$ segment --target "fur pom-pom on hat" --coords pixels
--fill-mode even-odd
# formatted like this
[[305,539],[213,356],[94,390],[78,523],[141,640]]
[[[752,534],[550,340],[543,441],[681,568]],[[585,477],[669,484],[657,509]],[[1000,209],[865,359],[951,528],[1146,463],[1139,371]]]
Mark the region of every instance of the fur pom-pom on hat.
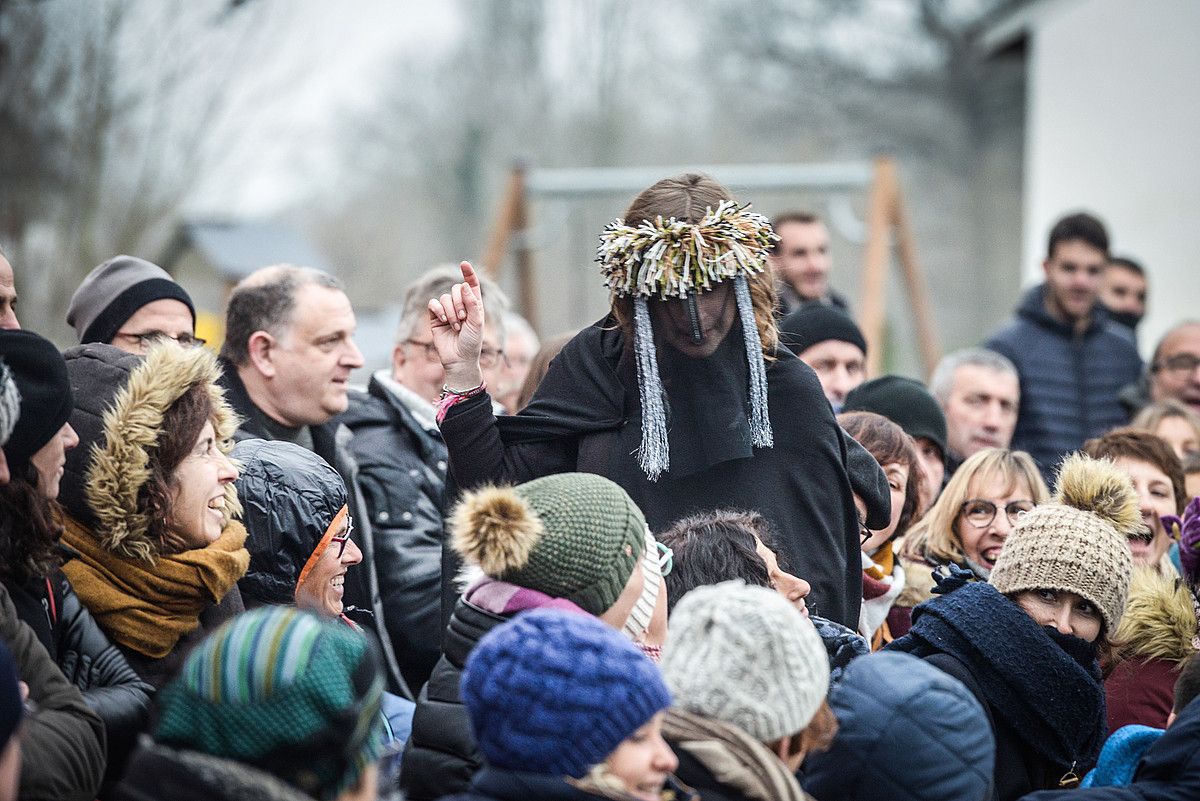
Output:
[[513,487],[486,487],[466,494],[451,516],[451,544],[469,564],[477,565],[490,577],[569,600],[595,616],[609,609],[620,596],[645,549],[647,527],[644,516],[625,491],[609,479],[586,473],[566,473],[548,476]]
[[466,494],[454,511],[451,520],[452,539],[453,547],[466,559],[478,565],[486,574],[494,576],[521,569],[527,564],[532,551],[541,538],[544,531],[543,524],[527,502],[510,487],[488,487]]
[[1136,534],[1143,526],[1138,497],[1127,474],[1112,462],[1105,459],[1094,459],[1076,452],[1065,459],[1058,472],[1055,502],[1097,515],[1126,537]]
[[1125,611],[1132,571],[1132,558],[1127,539],[1142,526],[1136,495],[1129,477],[1110,462],[1075,453],[1065,460],[1059,472],[1054,500],[1023,514],[1006,541],[988,580],[999,592],[1010,595],[1028,590],[1049,589],[1073,593],[1092,602],[1100,610],[1106,632],[1114,633]]

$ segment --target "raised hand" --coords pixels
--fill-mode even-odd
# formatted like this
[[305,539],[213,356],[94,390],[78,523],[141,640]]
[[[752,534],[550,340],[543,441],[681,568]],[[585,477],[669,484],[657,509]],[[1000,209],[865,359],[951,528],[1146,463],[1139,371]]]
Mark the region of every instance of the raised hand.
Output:
[[428,308],[433,342],[446,373],[446,385],[453,389],[466,390],[476,386],[482,382],[482,374],[479,365],[485,319],[479,280],[470,262],[462,261],[460,267],[464,281],[453,286],[450,292],[429,300]]

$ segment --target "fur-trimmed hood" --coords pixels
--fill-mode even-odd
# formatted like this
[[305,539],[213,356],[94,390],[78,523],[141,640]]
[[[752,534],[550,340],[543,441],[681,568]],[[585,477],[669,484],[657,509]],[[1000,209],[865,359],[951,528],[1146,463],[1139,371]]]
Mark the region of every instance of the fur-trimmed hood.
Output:
[[[121,556],[152,561],[159,553],[159,546],[149,534],[150,519],[140,494],[151,474],[150,464],[159,438],[165,413],[183,394],[195,385],[206,385],[214,410],[214,428],[221,451],[229,454],[238,421],[217,383],[221,373],[215,355],[203,348],[185,349],[171,343],[153,346],[145,357],[129,354],[109,345],[91,344],[70,348],[64,354],[77,402],[70,422],[80,436],[80,445],[68,454],[61,499],[68,513],[91,529],[106,550]],[[225,487],[225,523],[242,512],[232,482]]]
[[1161,576],[1151,568],[1139,567],[1134,572],[1124,616],[1116,631],[1116,639],[1122,643],[1122,654],[1125,658],[1158,659],[1176,663],[1180,668],[1197,651],[1193,644],[1198,632],[1198,622],[1191,592],[1184,582]]

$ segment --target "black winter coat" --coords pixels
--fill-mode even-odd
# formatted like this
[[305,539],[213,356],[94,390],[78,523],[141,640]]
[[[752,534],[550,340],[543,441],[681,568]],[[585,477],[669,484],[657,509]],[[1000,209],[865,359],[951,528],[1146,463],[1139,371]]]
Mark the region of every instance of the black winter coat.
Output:
[[1022,801],[1193,801],[1200,797],[1200,699],[1194,699],[1178,716],[1173,724],[1143,755],[1138,765],[1132,784],[1124,787],[1104,787],[1062,791],[1041,791],[1025,796]]
[[[877,462],[839,427],[814,372],[782,346],[767,367],[769,413],[775,442],[773,448],[749,449],[747,457],[723,458],[684,476],[667,472],[651,483],[632,454],[640,441],[640,404],[634,368],[621,332],[602,321],[581,331],[555,358],[531,403],[519,415],[495,418],[487,393],[452,406],[441,424],[456,484],[465,490],[490,482],[523,482],[549,474],[577,471],[603,475],[623,487],[646,516],[650,529],[658,531],[684,516],[724,506],[758,511],[777,529],[780,554],[790,570],[811,583],[810,610],[844,625],[858,626],[862,579],[855,492],[865,499],[871,528],[885,528],[891,512],[886,480]],[[693,416],[706,416],[709,429],[736,416],[737,410],[704,406],[710,398],[685,396],[699,407]],[[452,551],[444,549],[443,579],[455,575]]]
[[[364,514],[365,509],[358,483],[358,467],[348,448],[351,431],[333,419],[326,424],[310,426],[314,452],[341,474],[349,495],[348,507],[355,524],[354,539],[364,555],[358,572],[367,585],[363,597],[353,600],[349,597],[352,583],[346,585],[347,603],[353,603],[357,608],[347,607],[347,615],[372,632],[380,646],[389,681],[389,691],[410,698],[412,694],[403,680],[387,632],[384,610],[380,599],[373,531],[370,517]],[[264,424],[265,414],[254,404],[234,365],[223,357],[220,361],[223,373],[220,383],[225,390],[227,401],[242,420],[236,436],[239,441],[250,438],[273,439]]]
[[117,790],[117,801],[313,801],[311,796],[258,769],[238,762],[191,751],[173,749],[150,742],[148,738],[133,756],[128,774]]
[[1031,453],[1048,482],[1062,456],[1081,447],[1084,441],[1125,423],[1128,417],[1118,396],[1122,388],[1138,379],[1143,364],[1133,342],[1098,304],[1089,327],[1081,334],[1051,316],[1044,306],[1044,284],[1028,290],[1016,311],[1016,318],[987,340],[985,346],[1009,358],[1018,369],[1021,396],[1018,419],[1011,447]]
[[[338,419],[354,433],[349,447],[358,465],[359,484],[374,534],[376,572],[386,625],[399,666],[410,689],[417,693],[427,680],[440,654],[439,644],[443,629],[440,607],[441,547],[444,538],[445,494],[447,454],[439,433],[425,431],[404,403],[374,376],[366,393],[351,391],[349,410]],[[366,596],[367,582],[357,575],[346,587],[347,599],[357,604]]]
[[71,684],[56,665],[29,625],[20,619],[7,591],[0,584],[0,637],[11,650],[21,678],[29,687],[29,708],[21,728],[22,749],[19,797],[24,801],[89,801],[95,797],[104,773],[106,761],[105,734],[103,722],[88,706],[78,689]]
[[460,694],[461,675],[470,652],[484,635],[507,619],[460,600],[453,613],[444,640],[445,652],[433,669],[432,675],[419,697],[413,720],[412,732],[405,749],[400,777],[401,787],[409,801],[427,801],[466,790],[473,776],[481,768],[481,761],[470,726],[470,722]]
[[[108,748],[105,788],[110,788],[123,775],[126,762],[136,743],[138,735],[146,728],[154,688],[139,677],[118,647],[111,642],[80,601],[66,576],[57,570],[51,579],[36,579],[24,588],[5,583],[21,620],[28,624],[68,680],[83,693],[84,700],[104,723]],[[106,789],[102,789],[100,797],[110,797]]]

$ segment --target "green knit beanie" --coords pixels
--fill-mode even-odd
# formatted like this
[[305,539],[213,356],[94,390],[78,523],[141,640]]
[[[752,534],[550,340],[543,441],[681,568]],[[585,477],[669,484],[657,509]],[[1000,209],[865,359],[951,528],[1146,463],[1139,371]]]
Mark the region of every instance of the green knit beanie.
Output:
[[616,603],[645,549],[647,525],[641,511],[620,486],[596,474],[568,473],[543,477],[514,487],[488,487],[465,494],[450,518],[454,548],[470,563],[477,564],[490,577],[571,601],[592,615],[600,615]]
[[265,607],[245,613],[226,623],[190,654],[177,678],[159,694],[160,718],[153,738],[161,744],[232,760],[266,771],[319,801],[329,801],[357,782],[364,768],[381,757],[387,744],[381,706],[383,678],[379,660],[369,640],[343,623],[324,620],[291,607]]

